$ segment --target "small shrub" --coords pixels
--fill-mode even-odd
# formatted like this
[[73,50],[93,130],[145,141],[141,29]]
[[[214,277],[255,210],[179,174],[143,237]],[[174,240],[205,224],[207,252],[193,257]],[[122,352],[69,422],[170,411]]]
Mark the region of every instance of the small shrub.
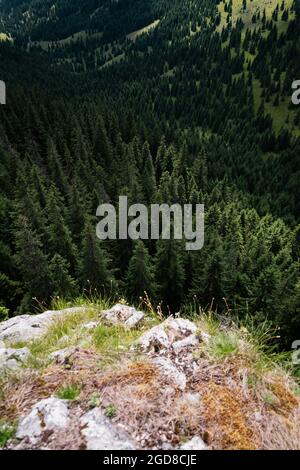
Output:
[[105,416],[111,419],[115,417],[117,413],[117,409],[115,405],[111,404],[109,405],[108,405],[105,411]]
[[88,407],[91,409],[100,406],[101,402],[101,399],[99,393],[96,392],[92,394],[91,395],[88,402]]
[[64,386],[58,390],[57,395],[59,398],[67,400],[73,400],[77,399],[80,393],[80,387],[76,384],[70,384],[72,385],[68,385]]
[[211,347],[211,351],[213,355],[219,358],[223,358],[235,354],[238,350],[238,338],[234,335],[228,334],[221,332],[215,336],[211,342],[210,347]]
[[15,427],[12,425],[4,421],[0,420],[0,448],[3,448],[10,439],[14,436],[15,432]]
[[0,322],[3,321],[7,320],[9,317],[9,309],[5,308],[7,307],[1,306],[0,307]]

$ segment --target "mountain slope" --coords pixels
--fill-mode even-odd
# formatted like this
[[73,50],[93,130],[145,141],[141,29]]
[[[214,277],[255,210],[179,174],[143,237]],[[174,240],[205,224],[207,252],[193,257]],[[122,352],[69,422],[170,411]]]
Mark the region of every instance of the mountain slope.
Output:
[[[55,296],[71,299],[83,292],[125,296],[129,301],[140,302],[147,295],[166,313],[184,310],[192,303],[204,307],[212,303],[220,313],[228,308],[241,317],[251,314],[257,323],[267,317],[282,330],[281,346],[289,347],[299,333],[299,223],[300,219],[299,110],[291,105],[291,84],[300,74],[298,61],[293,60],[299,52],[299,4],[268,2],[265,16],[257,11],[257,2],[233,3],[217,1],[178,1],[156,0],[146,9],[143,2],[96,2],[56,2],[56,10],[50,13],[50,2],[43,2],[44,11],[38,2],[1,2],[3,30],[15,40],[0,43],[0,77],[7,82],[8,105],[0,108],[1,258],[0,297],[4,315],[31,312],[36,303],[47,306]],[[180,243],[147,240],[139,243],[112,241],[100,243],[95,236],[95,213],[99,203],[110,202],[117,204],[119,195],[128,195],[130,202],[206,203],[206,238],[204,251],[191,254],[185,252]],[[146,27],[146,34],[136,33]]]

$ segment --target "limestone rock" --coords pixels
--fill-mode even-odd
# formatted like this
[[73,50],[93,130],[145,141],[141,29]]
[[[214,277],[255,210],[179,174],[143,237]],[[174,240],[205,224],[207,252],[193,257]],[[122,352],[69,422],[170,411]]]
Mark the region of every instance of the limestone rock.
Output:
[[31,355],[29,349],[25,347],[25,348],[16,349],[10,348],[0,348],[0,371],[11,370],[17,370],[28,360]]
[[[152,328],[143,334],[137,343],[137,346],[141,348],[145,352],[158,352],[164,349],[169,349],[172,345],[180,349],[192,344],[196,345],[197,340],[196,336],[197,328],[196,324],[187,319],[170,317],[161,324]],[[178,343],[183,340],[186,340],[186,343]]]
[[28,415],[21,419],[17,429],[16,438],[21,439],[28,438],[33,441],[37,438],[41,436],[44,431],[54,431],[58,428],[66,428],[69,422],[69,411],[65,401],[51,396],[50,398],[42,400],[35,404]]
[[162,349],[166,349],[170,347],[171,343],[166,332],[165,331],[162,325],[158,325],[145,332],[138,341],[138,345],[142,350],[146,352],[150,351],[157,352]]
[[10,318],[10,319],[0,323],[0,340],[12,342],[29,341],[39,338],[45,334],[50,324],[55,320],[61,317],[63,317],[69,314],[79,313],[83,313],[88,309],[85,307],[75,307],[73,308],[68,308],[63,310],[51,311],[47,311],[41,314],[35,315],[22,315]]
[[134,446],[121,431],[109,421],[97,407],[82,416],[80,420],[81,427],[81,432],[84,436],[86,441],[87,450],[134,450]]
[[194,436],[192,439],[182,445],[181,444],[180,450],[190,450],[194,451],[207,450],[208,448],[207,446],[201,438],[197,436]]
[[186,377],[184,373],[179,371],[169,358],[163,357],[158,357],[153,360],[154,364],[158,365],[160,369],[162,374],[166,376],[167,378],[174,386],[183,391],[186,387]]
[[177,354],[183,351],[186,351],[190,349],[194,348],[198,346],[200,342],[198,337],[194,334],[193,334],[181,340],[175,342],[172,346],[173,349],[176,353]]
[[49,354],[49,360],[54,361],[58,364],[62,365],[68,363],[70,358],[75,351],[76,351],[76,347],[69,347],[67,348],[55,351]]
[[122,304],[117,304],[110,309],[102,311],[101,316],[112,325],[120,325],[126,328],[130,329],[139,326],[143,321],[145,316],[143,312],[137,311],[134,307],[130,307]]

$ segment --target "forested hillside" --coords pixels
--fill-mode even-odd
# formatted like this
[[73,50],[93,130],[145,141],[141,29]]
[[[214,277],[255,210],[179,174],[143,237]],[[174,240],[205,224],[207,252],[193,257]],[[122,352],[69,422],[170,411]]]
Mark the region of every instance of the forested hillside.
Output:
[[[55,296],[71,299],[83,293],[88,295],[121,296],[137,304],[148,295],[154,305],[160,304],[164,313],[175,313],[191,304],[242,317],[250,314],[257,322],[267,318],[281,328],[282,343],[287,346],[300,335],[300,290],[299,265],[300,243],[300,170],[299,166],[300,134],[300,108],[291,104],[292,82],[300,78],[300,10],[298,1],[259,0],[132,0],[128,1],[90,0],[25,1],[7,0],[1,3],[0,79],[7,84],[7,106],[0,106],[0,305],[4,314],[27,313],[35,308],[46,307]],[[132,203],[205,203],[205,244],[201,251],[188,253],[179,241],[98,241],[95,230],[97,205],[103,202],[118,202],[119,195],[127,195]]]

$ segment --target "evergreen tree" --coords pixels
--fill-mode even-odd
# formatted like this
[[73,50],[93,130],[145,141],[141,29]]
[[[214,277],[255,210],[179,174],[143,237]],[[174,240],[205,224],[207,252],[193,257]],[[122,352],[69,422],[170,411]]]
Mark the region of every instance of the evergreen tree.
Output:
[[85,222],[85,226],[82,240],[81,258],[80,275],[82,284],[85,289],[98,292],[99,294],[104,292],[108,293],[109,290],[113,281],[113,277],[108,267],[108,257],[101,243],[97,238],[95,229],[88,218]]
[[124,283],[125,285],[126,293],[129,299],[136,301],[140,298],[144,298],[145,291],[151,299],[155,296],[155,292],[154,271],[150,255],[146,247],[142,241],[138,240],[135,244],[132,256],[130,260]]

